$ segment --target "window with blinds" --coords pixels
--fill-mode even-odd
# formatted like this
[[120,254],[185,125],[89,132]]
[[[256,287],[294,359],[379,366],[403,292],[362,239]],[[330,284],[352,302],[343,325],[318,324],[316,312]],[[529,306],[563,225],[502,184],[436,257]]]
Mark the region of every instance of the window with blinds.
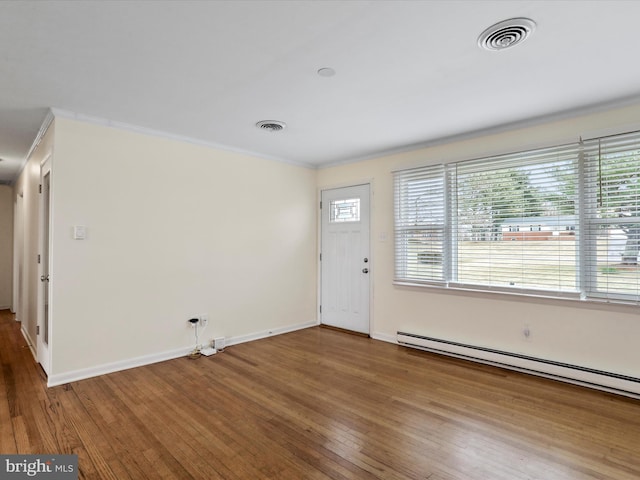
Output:
[[396,257],[396,278],[409,279],[422,282],[443,283],[446,277],[444,267],[444,248],[446,244],[445,233],[445,192],[444,169],[442,165],[401,172],[395,179],[395,196],[396,224],[395,235]]
[[634,133],[592,140],[566,145],[481,159],[395,172],[395,211],[396,283],[436,285],[455,288],[503,291],[513,293],[638,303],[640,296],[640,271],[638,267],[640,238],[640,134]]
[[640,300],[640,272],[638,268],[638,255],[640,248],[640,133],[607,137],[584,142],[584,154],[586,187],[585,204],[585,253],[589,274],[586,279],[588,294],[593,297],[616,301]]

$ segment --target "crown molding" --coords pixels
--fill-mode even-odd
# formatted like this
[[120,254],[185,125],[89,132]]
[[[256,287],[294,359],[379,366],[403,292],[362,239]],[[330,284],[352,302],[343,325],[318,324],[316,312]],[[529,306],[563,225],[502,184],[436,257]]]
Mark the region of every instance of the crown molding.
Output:
[[176,134],[108,119],[79,113],[57,108],[51,108],[53,116],[101,126],[140,134],[154,137],[181,142],[248,156],[311,169],[317,169],[314,165],[302,162],[298,162],[282,158],[270,156],[247,150],[245,150],[214,142],[207,141],[183,135]]
[[33,153],[40,143],[54,119],[54,115],[51,109],[48,109],[46,113],[45,117],[31,146],[22,161],[19,169],[14,178],[12,184],[15,184],[15,181],[19,178],[27,164]]

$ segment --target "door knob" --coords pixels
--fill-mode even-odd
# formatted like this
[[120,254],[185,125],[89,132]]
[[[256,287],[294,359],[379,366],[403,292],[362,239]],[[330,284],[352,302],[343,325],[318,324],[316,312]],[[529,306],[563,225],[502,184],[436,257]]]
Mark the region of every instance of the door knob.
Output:
[[47,281],[48,283],[49,279],[49,275],[41,275],[40,280],[43,282]]
[[366,274],[370,272],[369,271],[368,268],[364,268],[363,267],[362,272]]

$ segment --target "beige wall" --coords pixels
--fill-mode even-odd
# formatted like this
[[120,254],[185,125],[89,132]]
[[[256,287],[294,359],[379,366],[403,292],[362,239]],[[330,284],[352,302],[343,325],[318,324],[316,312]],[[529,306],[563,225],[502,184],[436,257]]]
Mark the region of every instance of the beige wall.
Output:
[[14,204],[12,187],[5,185],[0,185],[0,309],[7,309],[11,307],[12,301],[13,253],[13,214]]
[[[461,160],[574,140],[580,135],[584,137],[640,129],[638,105],[325,169],[313,170],[205,147],[57,117],[20,177],[13,192],[24,194],[26,239],[24,254],[27,332],[34,340],[37,286],[37,213],[39,166],[55,142],[52,179],[52,375],[60,379],[77,372],[99,372],[106,365],[121,365],[192,347],[194,332],[185,326],[187,318],[207,313],[211,323],[201,340],[222,336],[228,339],[248,339],[316,322],[317,279],[317,190],[371,181],[372,188],[372,336],[393,341],[397,330],[407,330],[431,336],[636,376],[640,353],[635,340],[640,337],[640,318],[636,308],[481,294],[464,294],[393,285],[393,170],[424,164]],[[87,240],[72,239],[73,225],[87,226]],[[526,323],[532,336],[526,341],[521,333]]]
[[[342,166],[323,169],[318,172],[319,189],[371,179],[373,192],[372,217],[372,328],[373,336],[392,341],[399,329],[443,339],[554,360],[637,377],[640,354],[637,341],[640,336],[640,316],[636,307],[609,306],[553,300],[531,299],[493,294],[469,294],[414,287],[393,286],[394,256],[393,233],[394,224],[392,170],[433,163],[456,161],[576,140],[581,135],[585,137],[640,129],[640,105],[636,105],[501,133],[474,138]],[[523,325],[528,325],[532,336],[526,340],[522,334]]]
[[[316,171],[310,169],[63,118],[56,118],[55,151],[53,165],[53,225],[52,304],[53,344],[52,374],[59,377],[74,372],[191,347],[194,343],[193,331],[187,327],[187,320],[195,315],[208,314],[210,323],[202,340],[223,336],[229,339],[248,338],[316,321]],[[72,239],[73,225],[86,225],[87,240]]]

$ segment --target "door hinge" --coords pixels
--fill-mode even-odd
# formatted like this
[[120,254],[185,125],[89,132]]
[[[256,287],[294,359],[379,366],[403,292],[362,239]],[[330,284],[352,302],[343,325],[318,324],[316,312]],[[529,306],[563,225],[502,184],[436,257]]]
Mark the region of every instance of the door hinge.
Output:
[[39,253],[37,256],[37,263],[40,264],[41,262],[41,256]]
[[320,315],[322,312],[322,304],[321,306],[320,304],[319,309]]
[[319,256],[319,260],[322,261],[322,253],[320,253]]
[[36,332],[37,335],[40,335],[40,325],[37,325]]
[[320,201],[320,209],[322,209],[322,201]]
[[42,184],[39,184],[38,192],[41,194],[42,192]]

